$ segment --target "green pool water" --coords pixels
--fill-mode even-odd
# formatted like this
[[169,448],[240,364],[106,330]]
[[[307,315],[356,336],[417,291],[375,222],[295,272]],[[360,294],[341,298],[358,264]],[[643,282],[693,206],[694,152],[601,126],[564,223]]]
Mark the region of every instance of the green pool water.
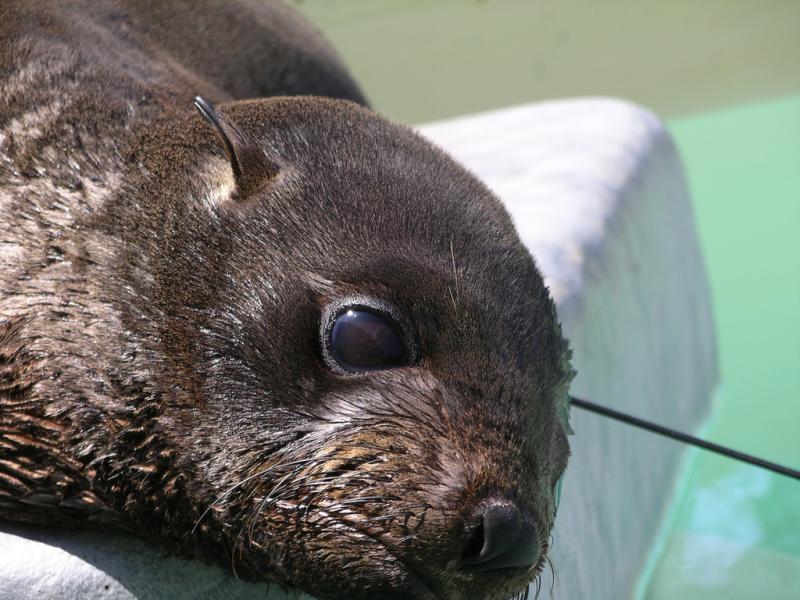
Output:
[[[713,414],[704,434],[709,439],[800,468],[800,95],[676,120],[669,123],[684,160],[694,199],[696,217],[712,289],[720,355],[721,383]],[[726,598],[730,600],[800,598],[800,482],[698,451],[689,453],[660,545],[643,580],[639,596],[647,600]]]

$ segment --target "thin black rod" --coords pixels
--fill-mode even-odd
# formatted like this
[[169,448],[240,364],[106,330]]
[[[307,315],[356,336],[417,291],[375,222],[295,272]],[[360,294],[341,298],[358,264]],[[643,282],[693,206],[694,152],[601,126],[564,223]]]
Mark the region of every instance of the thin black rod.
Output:
[[753,465],[763,468],[800,481],[800,471],[789,467],[778,464],[729,448],[653,423],[579,398],[571,397],[571,404],[577,407],[671,438]]

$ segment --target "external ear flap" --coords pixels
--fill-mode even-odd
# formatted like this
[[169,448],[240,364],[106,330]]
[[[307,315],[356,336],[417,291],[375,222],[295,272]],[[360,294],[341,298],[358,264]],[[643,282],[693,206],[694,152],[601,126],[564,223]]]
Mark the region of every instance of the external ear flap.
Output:
[[261,147],[239,128],[235,122],[218,113],[214,106],[202,97],[198,96],[194,99],[195,106],[207,122],[211,124],[226,153],[235,177],[238,197],[245,198],[264,185],[264,183],[275,176],[278,170],[275,164],[270,161]]

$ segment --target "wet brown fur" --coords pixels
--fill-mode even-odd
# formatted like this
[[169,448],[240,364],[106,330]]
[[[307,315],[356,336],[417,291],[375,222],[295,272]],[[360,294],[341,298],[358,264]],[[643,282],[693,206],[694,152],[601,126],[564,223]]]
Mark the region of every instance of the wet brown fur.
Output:
[[[513,498],[535,522],[545,548],[554,515],[552,486],[565,467],[568,450],[560,413],[571,372],[553,307],[540,276],[498,200],[468,172],[410,130],[377,116],[324,39],[291,10],[278,2],[72,2],[5,0],[0,9],[0,518],[62,524],[108,523],[150,539],[174,552],[233,568],[238,575],[295,586],[323,598],[507,598],[523,589],[538,570],[503,573],[467,573],[457,567],[458,552],[475,510],[490,495]],[[380,298],[398,308],[412,324],[422,352],[417,365],[359,376],[336,376],[320,359],[319,318],[326,304],[354,295]],[[249,168],[247,191],[235,177],[214,132],[190,104],[198,92],[216,102],[264,158],[264,172]]]

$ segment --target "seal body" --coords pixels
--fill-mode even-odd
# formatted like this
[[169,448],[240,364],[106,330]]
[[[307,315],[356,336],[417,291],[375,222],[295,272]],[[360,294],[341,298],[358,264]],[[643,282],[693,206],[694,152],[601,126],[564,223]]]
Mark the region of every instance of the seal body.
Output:
[[[76,527],[98,522],[133,532],[173,552],[230,568],[239,576],[294,586],[322,598],[507,598],[522,592],[544,563],[555,512],[554,488],[567,463],[564,406],[571,368],[552,304],[538,272],[498,200],[468,172],[406,127],[391,123],[365,107],[365,98],[325,40],[293,11],[279,2],[72,2],[10,0],[0,11],[0,518]],[[221,105],[200,101],[202,115],[191,106],[196,93]]]

